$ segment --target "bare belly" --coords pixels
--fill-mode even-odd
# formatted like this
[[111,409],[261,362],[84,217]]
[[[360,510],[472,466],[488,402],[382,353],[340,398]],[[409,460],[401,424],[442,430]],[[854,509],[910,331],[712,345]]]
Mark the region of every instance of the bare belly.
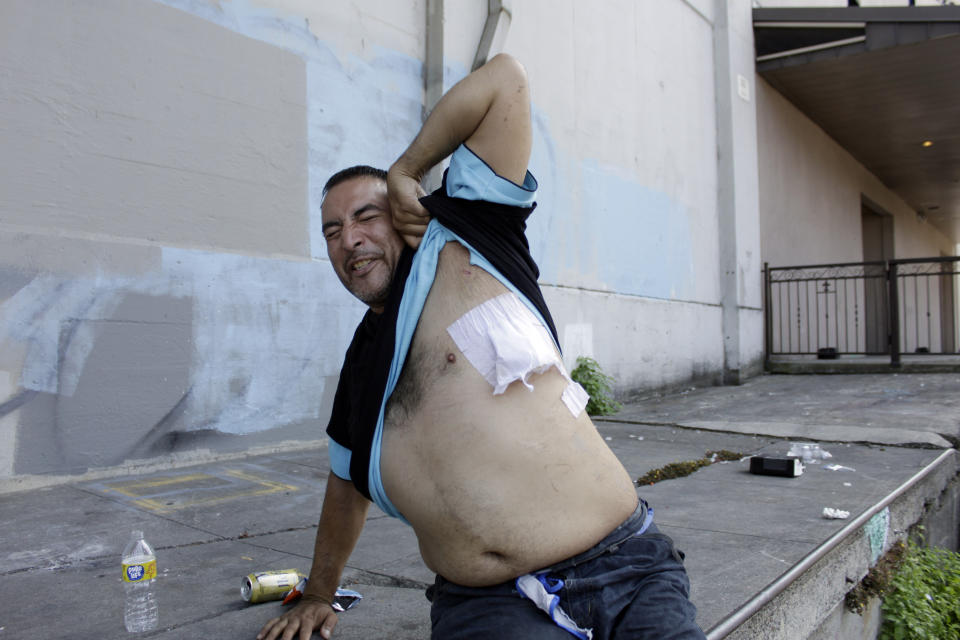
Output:
[[392,502],[414,527],[426,565],[451,581],[470,586],[494,584],[548,565],[590,548],[633,512],[637,499],[633,483],[584,412],[575,418],[559,399],[568,381],[554,369],[531,379],[533,392],[517,382],[495,397],[489,384],[456,347],[446,330],[459,316],[506,289],[486,272],[469,265],[465,249],[451,242],[441,253],[437,276],[421,316],[407,362],[418,370],[404,372],[404,377],[417,376],[416,403],[390,402],[403,408],[388,410],[382,446],[381,471],[384,487]]

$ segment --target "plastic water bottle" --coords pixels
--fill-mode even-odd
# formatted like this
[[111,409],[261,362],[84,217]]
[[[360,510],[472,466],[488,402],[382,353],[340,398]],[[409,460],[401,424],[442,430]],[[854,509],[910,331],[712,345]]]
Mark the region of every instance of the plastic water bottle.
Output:
[[157,574],[155,552],[145,540],[142,531],[133,531],[131,538],[124,550],[122,558],[123,579],[125,591],[125,608],[124,621],[127,632],[144,632],[156,629],[158,625],[158,609],[154,591],[155,579]]

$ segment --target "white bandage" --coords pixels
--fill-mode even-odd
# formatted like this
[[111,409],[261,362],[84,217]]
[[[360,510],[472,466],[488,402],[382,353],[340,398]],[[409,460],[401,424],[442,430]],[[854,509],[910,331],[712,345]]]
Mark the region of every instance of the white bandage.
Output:
[[578,416],[586,405],[588,396],[581,386],[569,379],[550,334],[528,307],[511,291],[486,301],[461,316],[447,330],[457,347],[493,388],[494,395],[502,394],[510,384],[518,380],[532,391],[533,387],[528,380],[532,375],[544,373],[554,366],[569,382],[562,395],[562,400],[574,416]]
[[562,401],[576,418],[584,409],[589,401],[589,395],[580,384],[571,380],[564,370],[563,372],[569,381],[561,397]]

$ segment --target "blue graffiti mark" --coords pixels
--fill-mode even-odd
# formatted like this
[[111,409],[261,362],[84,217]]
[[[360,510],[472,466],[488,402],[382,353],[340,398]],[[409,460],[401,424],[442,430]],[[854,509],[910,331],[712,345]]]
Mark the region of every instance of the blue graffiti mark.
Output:
[[888,506],[871,518],[864,527],[863,530],[870,544],[871,556],[870,566],[874,566],[886,548],[890,521],[890,512]]

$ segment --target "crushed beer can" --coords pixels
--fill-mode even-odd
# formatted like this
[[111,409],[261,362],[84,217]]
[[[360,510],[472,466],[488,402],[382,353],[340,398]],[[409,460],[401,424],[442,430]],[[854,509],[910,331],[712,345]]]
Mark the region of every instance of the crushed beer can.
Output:
[[295,569],[286,570],[257,572],[249,574],[242,579],[240,592],[244,602],[257,603],[283,599],[306,575]]
[[[304,574],[295,569],[288,570],[257,572],[249,574],[243,578],[241,585],[241,597],[252,604],[277,600],[282,600],[284,605],[295,601],[300,598],[305,590],[308,579]],[[338,588],[335,593],[334,601],[331,606],[335,611],[340,612],[348,610],[357,604],[363,597],[361,593],[348,589]]]

